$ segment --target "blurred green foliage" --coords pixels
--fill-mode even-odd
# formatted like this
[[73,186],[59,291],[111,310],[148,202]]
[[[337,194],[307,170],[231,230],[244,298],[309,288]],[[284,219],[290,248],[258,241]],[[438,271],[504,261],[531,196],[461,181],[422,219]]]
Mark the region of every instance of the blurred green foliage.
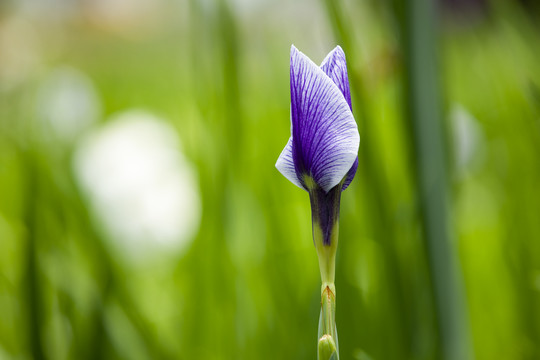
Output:
[[[336,278],[340,354],[343,359],[440,359],[445,333],[439,331],[442,314],[433,289],[436,267],[429,259],[420,194],[429,192],[417,178],[418,156],[408,111],[410,76],[405,58],[412,50],[403,33],[409,2],[205,1],[176,2],[143,0],[131,2],[7,2],[0,10],[0,359],[315,359],[321,282],[312,239],[308,195],[288,182],[273,166],[289,135],[289,48],[291,43],[317,61],[339,42],[347,53],[355,116],[361,133],[358,176],[343,196]],[[457,276],[462,283],[464,336],[475,359],[540,359],[540,160],[540,17],[512,1],[493,1],[475,10],[445,8],[438,13],[436,43],[446,156],[448,246],[456,251]],[[183,153],[196,170],[202,210],[198,232],[182,248],[147,260],[126,257],[91,206],[93,200],[74,173],[75,154],[87,135],[111,122],[110,114],[141,107],[168,120],[181,140]],[[66,141],[44,124],[39,93],[48,75],[60,66],[73,67],[90,79],[99,97],[97,121]]]

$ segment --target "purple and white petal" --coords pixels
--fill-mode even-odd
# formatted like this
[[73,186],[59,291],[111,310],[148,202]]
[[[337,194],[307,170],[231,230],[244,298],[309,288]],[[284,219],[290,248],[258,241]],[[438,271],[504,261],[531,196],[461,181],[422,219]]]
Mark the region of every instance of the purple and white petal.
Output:
[[342,48],[338,45],[328,54],[321,64],[321,68],[332,80],[336,84],[343,94],[351,110],[352,110],[351,96],[350,91],[348,76],[345,53],[343,52]]
[[[338,45],[328,54],[321,64],[321,68],[334,82],[342,92],[352,112],[352,106],[348,76],[345,53],[339,45]],[[358,157],[357,157],[352,167],[348,172],[342,188],[342,191],[348,187],[352,181],[356,173],[358,165]]]
[[350,184],[354,178],[358,167],[358,157],[357,157],[352,166],[348,172],[345,180],[342,187],[342,191],[344,191]]
[[290,138],[287,144],[281,153],[275,165],[278,170],[283,175],[290,181],[297,186],[305,190],[307,190],[302,184],[296,173],[295,167],[293,159],[292,148],[292,138]]
[[356,159],[360,140],[358,129],[350,108],[341,90],[324,71],[311,61],[308,57],[292,46],[291,51],[291,68],[290,73],[292,132],[292,155],[297,177],[306,175],[311,176],[316,183],[327,192],[343,180],[353,165]]

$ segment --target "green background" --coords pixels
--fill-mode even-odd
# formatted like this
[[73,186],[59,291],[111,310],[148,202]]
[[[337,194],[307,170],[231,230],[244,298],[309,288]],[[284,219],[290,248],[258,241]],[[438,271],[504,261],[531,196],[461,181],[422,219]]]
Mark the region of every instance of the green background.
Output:
[[[289,50],[292,43],[317,63],[338,43],[347,55],[354,113],[361,134],[358,174],[342,198],[336,277],[339,343],[341,359],[540,359],[540,16],[535,2],[497,1],[461,2],[469,6],[441,7],[435,12],[414,11],[414,1],[182,1],[10,1],[0,3],[0,317],[0,359],[315,359],[320,295],[319,269],[311,237],[311,218],[308,195],[287,181],[273,166],[289,136]],[[73,173],[74,155],[86,134],[107,124],[115,113],[140,107],[167,120],[180,140],[183,153],[196,171],[201,204],[200,226],[182,250],[147,260],[128,261],[91,207],[91,200]],[[93,81],[102,109],[97,122],[70,141],[61,140],[40,123],[38,95],[47,76],[60,65],[75,68]],[[441,186],[435,195],[421,178],[426,153],[444,169],[434,181]],[[430,120],[441,127],[442,135],[425,130],[414,114],[435,104],[440,108]],[[441,239],[427,236],[426,228],[438,228],[446,223]],[[440,245],[445,265],[432,260],[429,253]],[[437,214],[425,206],[431,198],[440,200]],[[419,134],[432,141],[419,153]],[[448,355],[448,347],[465,349],[461,355]],[[456,283],[442,281],[447,270]],[[435,84],[434,90],[422,91],[424,84]],[[410,71],[416,63],[421,71]]]

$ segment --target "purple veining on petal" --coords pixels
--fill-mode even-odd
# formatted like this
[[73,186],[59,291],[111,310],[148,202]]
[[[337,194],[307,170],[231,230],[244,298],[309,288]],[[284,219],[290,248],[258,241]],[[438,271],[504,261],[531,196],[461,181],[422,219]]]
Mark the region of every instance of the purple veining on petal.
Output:
[[[340,88],[316,65],[312,61],[293,46],[291,50],[291,84],[292,156],[298,179],[305,188],[302,175],[306,174],[312,177],[317,184],[327,192],[335,186],[348,174],[356,160],[359,143],[359,137],[358,130],[348,103]],[[336,61],[327,61],[328,69],[340,67],[331,65],[340,65],[340,57],[336,57]],[[338,74],[337,70],[331,73]]]
[[[349,82],[345,54],[340,46],[338,45],[328,54],[321,64],[321,68],[334,82],[342,92],[352,112],[352,106]],[[347,174],[342,189],[343,192],[350,184],[355,176],[358,165],[358,156]]]
[[345,55],[341,47],[338,45],[328,54],[321,64],[321,68],[332,80],[336,84],[343,94],[352,112],[352,107],[350,90],[348,76],[346,61]]

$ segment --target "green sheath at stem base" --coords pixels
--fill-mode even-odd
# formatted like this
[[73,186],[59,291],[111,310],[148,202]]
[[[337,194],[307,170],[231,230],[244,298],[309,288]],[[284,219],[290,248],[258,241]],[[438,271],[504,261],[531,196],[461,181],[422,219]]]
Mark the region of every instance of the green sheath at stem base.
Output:
[[324,335],[319,339],[318,346],[318,358],[321,359],[328,359],[328,360],[332,359],[336,360],[338,359],[336,345],[333,339],[330,335]]
[[322,282],[321,291],[321,310],[319,323],[318,344],[318,360],[339,360],[339,349],[335,319],[336,300],[335,296],[336,292],[334,281],[335,275],[335,259],[338,241],[337,241],[339,229],[337,220],[332,229],[330,246],[322,244],[322,234],[316,222],[313,227],[313,233],[318,256]]
[[334,284],[329,284],[323,288],[321,298],[321,310],[319,322],[318,347],[318,360],[328,360],[332,359],[336,360],[339,358],[338,349],[337,331],[335,321],[335,288]]

